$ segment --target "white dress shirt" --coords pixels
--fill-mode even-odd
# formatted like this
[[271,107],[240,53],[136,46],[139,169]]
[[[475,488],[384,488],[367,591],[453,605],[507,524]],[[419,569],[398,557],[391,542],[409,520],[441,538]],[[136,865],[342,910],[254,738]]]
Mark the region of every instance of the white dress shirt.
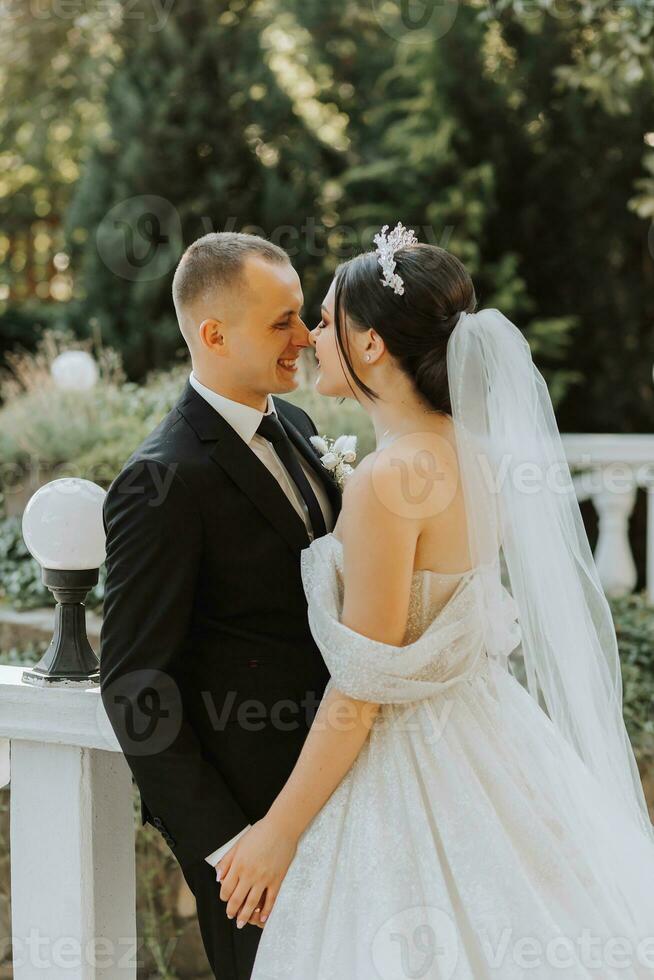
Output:
[[[311,535],[311,525],[305,502],[287,472],[271,443],[256,432],[264,415],[273,414],[277,415],[272,396],[268,395],[266,413],[226,397],[200,383],[191,370],[189,381],[192,386],[231,426],[273,475],[296,511],[302,519]],[[323,485],[308,463],[298,453],[298,459],[316,496],[324,517],[326,529],[331,529],[333,525],[333,511]],[[207,856],[205,860],[214,866],[232,846],[252,825],[248,825],[234,837]]]

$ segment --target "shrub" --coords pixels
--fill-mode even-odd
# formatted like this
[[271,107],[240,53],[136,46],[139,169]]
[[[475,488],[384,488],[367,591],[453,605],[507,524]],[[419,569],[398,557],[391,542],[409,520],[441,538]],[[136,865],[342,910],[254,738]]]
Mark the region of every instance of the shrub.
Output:
[[649,603],[646,593],[640,592],[610,601],[620,652],[623,683],[623,710],[630,738],[639,762],[649,764],[654,763],[654,607]]
[[77,341],[69,334],[46,331],[35,353],[14,354],[8,357],[9,368],[0,379],[0,396],[4,401],[0,414],[0,454],[5,468],[3,481],[5,486],[29,473],[46,476],[56,471],[56,476],[80,476],[107,487],[132,451],[166,414],[178,395],[187,369],[180,366],[155,374],[143,385],[126,382],[118,354],[105,349],[95,352],[100,377],[95,387],[88,391],[69,391],[58,388],[51,377],[51,363],[58,354],[67,349],[90,349],[91,345]]

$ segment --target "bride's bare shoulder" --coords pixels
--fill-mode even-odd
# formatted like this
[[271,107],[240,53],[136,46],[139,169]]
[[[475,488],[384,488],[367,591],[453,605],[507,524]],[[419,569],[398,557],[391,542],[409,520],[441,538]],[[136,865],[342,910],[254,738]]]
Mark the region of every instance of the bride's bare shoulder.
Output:
[[366,506],[386,517],[392,516],[402,519],[423,519],[444,512],[456,494],[458,483],[458,463],[455,450],[451,442],[442,435],[428,431],[400,437],[386,447],[375,451],[363,458],[350,476],[344,488],[343,507],[357,508]]

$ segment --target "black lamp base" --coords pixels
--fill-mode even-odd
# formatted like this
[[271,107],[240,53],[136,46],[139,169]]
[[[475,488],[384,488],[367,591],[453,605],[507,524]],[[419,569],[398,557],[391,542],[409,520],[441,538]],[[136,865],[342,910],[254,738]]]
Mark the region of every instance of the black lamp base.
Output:
[[42,568],[42,580],[56,598],[54,634],[51,643],[38,664],[22,673],[22,682],[37,686],[78,687],[92,686],[100,682],[99,660],[89,643],[86,633],[84,600],[87,594],[98,582],[99,569],[77,570],[66,571]]

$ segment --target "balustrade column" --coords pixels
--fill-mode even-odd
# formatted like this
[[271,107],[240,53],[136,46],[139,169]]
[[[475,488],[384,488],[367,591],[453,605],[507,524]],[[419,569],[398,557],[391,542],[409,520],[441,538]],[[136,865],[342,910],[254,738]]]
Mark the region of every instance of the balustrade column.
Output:
[[137,958],[135,883],[135,822],[131,774],[105,713],[98,689],[56,689],[37,687],[22,681],[22,668],[0,666],[0,739],[10,739],[10,840],[13,980],[136,980]]

